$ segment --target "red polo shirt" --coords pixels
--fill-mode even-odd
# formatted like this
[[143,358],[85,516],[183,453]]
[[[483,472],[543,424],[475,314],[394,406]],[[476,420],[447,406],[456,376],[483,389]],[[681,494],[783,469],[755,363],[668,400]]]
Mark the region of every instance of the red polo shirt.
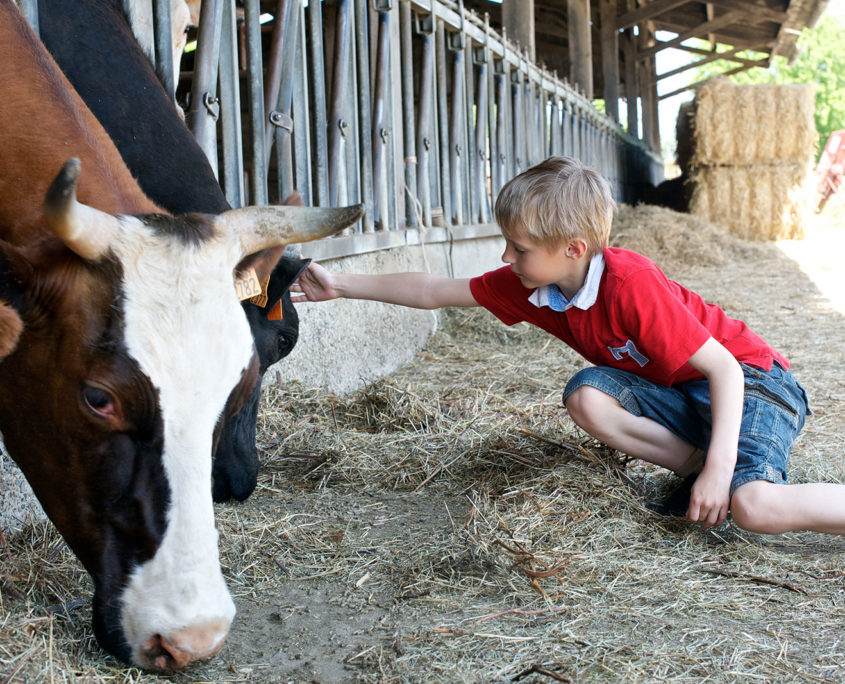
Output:
[[631,251],[617,248],[606,248],[603,253],[605,265],[595,303],[584,310],[573,306],[563,312],[536,306],[527,299],[534,291],[524,287],[508,265],[472,279],[470,285],[474,299],[509,326],[524,321],[534,324],[562,340],[595,365],[614,367],[629,371],[654,382],[669,386],[704,377],[686,362],[712,336],[730,351],[738,361],[769,371],[775,359],[786,369],[789,362],[752,331],[744,322],[729,317],[718,306],[704,302],[700,296],[668,278],[650,259]]

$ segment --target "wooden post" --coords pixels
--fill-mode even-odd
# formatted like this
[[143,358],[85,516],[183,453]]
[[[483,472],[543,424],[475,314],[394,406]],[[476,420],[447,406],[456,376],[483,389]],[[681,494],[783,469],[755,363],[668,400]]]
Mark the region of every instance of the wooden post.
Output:
[[590,28],[590,0],[568,0],[568,26],[570,69],[570,80],[582,89],[587,99],[593,100],[592,47]]
[[605,100],[605,110],[608,116],[618,123],[619,120],[619,108],[618,104],[619,96],[619,33],[616,26],[617,0],[600,0],[600,20],[603,82],[603,96]]
[[625,58],[625,95],[627,103],[627,133],[635,138],[640,138],[639,129],[638,96],[639,98],[638,71],[635,59],[636,51],[636,37],[631,29],[627,29],[623,43]]
[[508,36],[519,43],[523,50],[527,50],[531,61],[536,61],[536,42],[535,33],[534,0],[502,0],[502,22]]

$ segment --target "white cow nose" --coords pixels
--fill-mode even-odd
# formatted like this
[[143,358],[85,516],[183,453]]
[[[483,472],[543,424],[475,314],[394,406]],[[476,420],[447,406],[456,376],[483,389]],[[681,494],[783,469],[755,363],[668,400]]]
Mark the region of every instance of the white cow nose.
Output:
[[182,668],[193,662],[214,656],[220,649],[225,641],[230,626],[231,620],[218,620],[189,626],[165,636],[158,634],[150,636],[144,643],[139,654],[140,665],[145,668],[163,671],[170,671]]

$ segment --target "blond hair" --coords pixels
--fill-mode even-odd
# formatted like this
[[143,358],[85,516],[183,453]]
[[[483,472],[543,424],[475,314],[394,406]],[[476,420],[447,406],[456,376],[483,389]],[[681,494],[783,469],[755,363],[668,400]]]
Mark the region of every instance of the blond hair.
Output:
[[501,190],[495,203],[495,218],[505,237],[525,236],[547,247],[558,248],[574,237],[583,238],[587,243],[590,254],[600,253],[608,244],[611,224],[615,207],[609,184],[605,178],[576,159],[563,156],[553,156],[514,177]]

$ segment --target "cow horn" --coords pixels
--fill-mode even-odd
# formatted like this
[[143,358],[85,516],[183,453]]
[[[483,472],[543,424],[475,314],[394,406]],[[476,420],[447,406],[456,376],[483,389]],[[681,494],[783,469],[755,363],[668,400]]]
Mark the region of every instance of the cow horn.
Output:
[[119,228],[119,222],[111,215],[78,202],[76,196],[76,187],[81,165],[79,159],[72,158],[65,163],[47,191],[44,206],[44,211],[48,225],[55,235],[63,241],[67,247],[85,260],[95,260],[103,256],[110,244],[110,238]]
[[360,219],[364,212],[363,204],[339,208],[332,208],[293,206],[253,206],[230,210],[218,216],[216,220],[217,227],[240,239],[243,255],[248,255],[269,247],[309,241],[329,236],[353,224]]

